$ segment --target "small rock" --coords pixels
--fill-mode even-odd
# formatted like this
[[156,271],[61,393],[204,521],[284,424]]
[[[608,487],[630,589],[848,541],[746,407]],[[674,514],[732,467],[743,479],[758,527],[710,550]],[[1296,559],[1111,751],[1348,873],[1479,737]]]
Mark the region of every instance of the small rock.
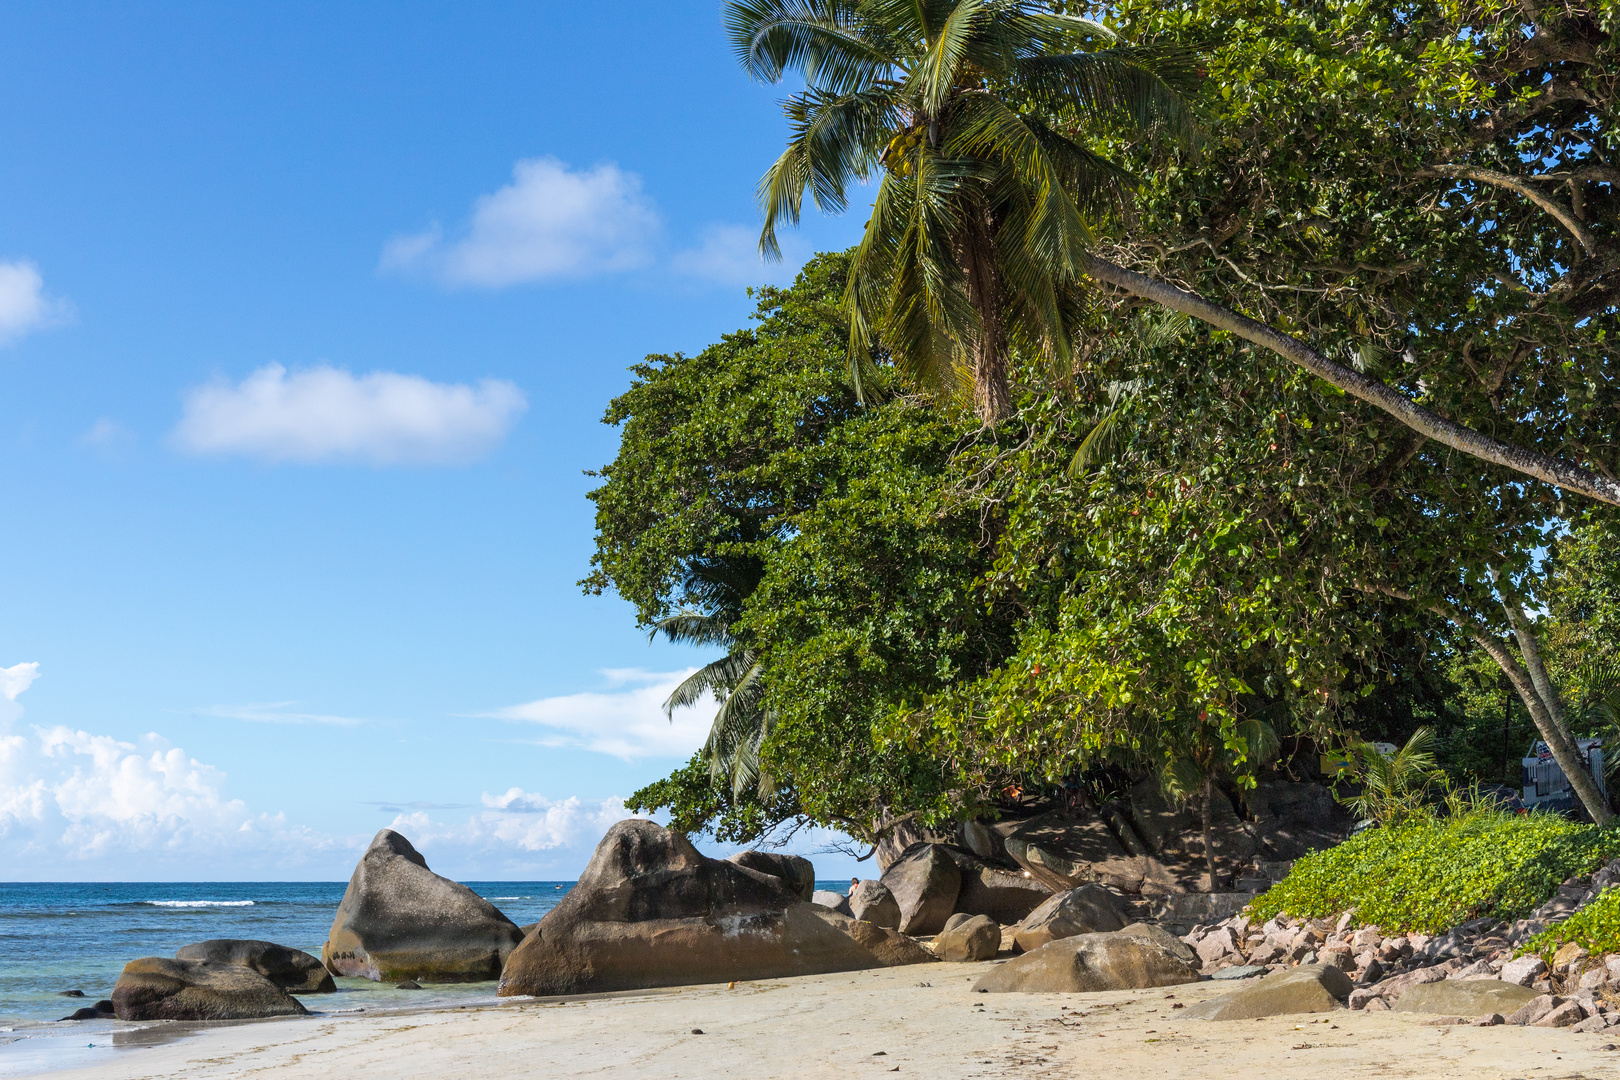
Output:
[[1380,981],[1385,975],[1384,967],[1378,959],[1374,958],[1367,962],[1361,970],[1360,978],[1364,983],[1371,984]]
[[1602,968],[1594,968],[1584,972],[1580,977],[1578,984],[1579,989],[1586,990],[1594,990],[1606,984],[1608,980],[1608,972]]
[[1364,927],[1355,931],[1351,938],[1351,944],[1358,950],[1365,948],[1376,948],[1383,943],[1383,938],[1376,927]]
[[[1211,978],[1215,980],[1239,980],[1266,974],[1269,969],[1262,965],[1238,965],[1225,968],[1214,973]],[[1179,1003],[1176,1007],[1181,1007]]]
[[1321,962],[1328,964],[1348,973],[1356,970],[1357,964],[1354,956],[1349,946],[1343,945],[1328,945],[1319,951],[1318,957]]
[[1498,1026],[1504,1024],[1505,1020],[1504,1016],[1499,1013],[1489,1013],[1478,1017],[1472,1022],[1474,1026],[1486,1027],[1491,1026]]
[[1266,965],[1274,963],[1286,956],[1286,950],[1280,945],[1269,942],[1265,942],[1253,950],[1249,958],[1251,963],[1257,965]]
[[59,992],[57,996],[80,998],[86,996],[82,990],[73,989]]
[[697,1035],[701,1035],[705,1033],[703,1029],[699,1028],[690,1029],[690,1034]]
[[1541,994],[1505,1018],[1505,1023],[1522,1026],[1531,1025],[1545,1016],[1555,1008],[1563,1003],[1563,999],[1555,997],[1550,994]]
[[1610,1018],[1600,1015],[1593,1015],[1572,1026],[1571,1030],[1576,1032],[1585,1033],[1603,1030],[1611,1026]]
[[1468,1023],[1464,1018],[1456,1016],[1442,1016],[1429,1019],[1421,1022],[1421,1026],[1454,1026]]
[[1365,1003],[1364,1010],[1368,1012],[1374,1012],[1389,1011],[1391,1007],[1387,1001],[1380,997],[1374,997]]
[[1547,967],[1540,957],[1531,955],[1519,958],[1503,965],[1499,974],[1502,981],[1522,986],[1529,986],[1546,974]]
[[1579,1002],[1568,999],[1534,1022],[1534,1026],[1558,1028],[1574,1026],[1587,1018]]
[[1576,962],[1586,958],[1591,954],[1585,948],[1574,942],[1567,942],[1557,950],[1553,958],[1553,968],[1558,969],[1563,969]]
[[1342,933],[1349,928],[1353,920],[1354,910],[1348,910],[1341,914],[1335,926],[1337,932]]
[[415,980],[406,980],[397,984],[395,988],[401,990],[421,990],[422,986]]

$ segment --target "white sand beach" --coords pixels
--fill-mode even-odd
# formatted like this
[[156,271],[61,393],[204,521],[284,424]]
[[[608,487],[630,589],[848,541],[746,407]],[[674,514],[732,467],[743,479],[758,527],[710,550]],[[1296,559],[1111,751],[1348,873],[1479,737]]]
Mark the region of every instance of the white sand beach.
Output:
[[1176,1004],[1190,1004],[1230,989],[1217,981],[1147,991],[1076,995],[974,994],[969,989],[986,964],[940,964],[876,971],[571,999],[524,1000],[458,1010],[221,1025],[174,1025],[174,1038],[157,1042],[150,1030],[125,1048],[90,1050],[70,1068],[49,1072],[53,1078],[95,1080],[274,1078],[280,1080],[342,1076],[687,1078],[732,1077],[750,1080],[875,1077],[892,1072],[931,1078],[1068,1077],[1107,1080],[1390,1078],[1620,1077],[1620,1056],[1611,1035],[1516,1027],[1424,1027],[1422,1015],[1349,1011],[1226,1023],[1177,1020]]

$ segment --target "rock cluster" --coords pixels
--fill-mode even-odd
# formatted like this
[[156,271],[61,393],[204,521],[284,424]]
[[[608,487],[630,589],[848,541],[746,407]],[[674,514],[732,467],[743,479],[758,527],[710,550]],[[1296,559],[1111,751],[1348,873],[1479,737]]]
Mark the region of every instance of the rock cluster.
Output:
[[1463,1022],[1533,1025],[1593,1031],[1620,1024],[1620,954],[1596,958],[1571,942],[1555,953],[1551,968],[1537,956],[1514,957],[1514,951],[1529,938],[1574,913],[1608,887],[1620,883],[1620,859],[1590,877],[1572,878],[1529,917],[1511,922],[1482,917],[1438,935],[1385,935],[1375,926],[1356,926],[1353,911],[1332,919],[1291,919],[1283,915],[1258,925],[1243,914],[1195,928],[1182,939],[1197,952],[1203,974],[1216,976],[1238,968],[1275,973],[1309,964],[1335,968],[1351,981],[1350,1008],[1431,1013]]

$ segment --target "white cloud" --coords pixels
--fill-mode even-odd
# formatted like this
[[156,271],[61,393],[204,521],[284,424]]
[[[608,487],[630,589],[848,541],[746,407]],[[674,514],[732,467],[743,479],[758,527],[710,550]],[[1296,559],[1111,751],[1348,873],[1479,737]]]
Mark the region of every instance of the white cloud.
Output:
[[611,824],[630,816],[621,798],[586,801],[574,796],[556,801],[513,787],[500,796],[482,795],[483,809],[460,822],[435,823],[427,811],[398,815],[389,826],[427,847],[454,845],[462,857],[482,851],[517,849],[528,853],[564,848],[594,847]]
[[33,331],[47,326],[67,316],[71,308],[65,302],[48,298],[44,292],[43,278],[34,264],[26,259],[0,263],[0,345],[7,344]]
[[674,672],[648,672],[637,669],[610,669],[599,672],[615,690],[549,697],[483,714],[495,718],[531,722],[550,730],[538,740],[541,745],[580,748],[629,760],[653,756],[689,756],[704,744],[716,705],[707,695],[695,706],[677,711],[672,720],[666,716],[661,705],[676,685],[696,669]]
[[426,272],[448,285],[494,288],[547,279],[583,277],[638,268],[650,264],[661,221],[651,201],[642,194],[640,178],[607,162],[586,170],[574,170],[552,157],[522,160],[514,166],[512,183],[476,200],[468,227],[460,237],[446,242],[437,226],[422,233],[396,237],[383,249],[381,270]]
[[701,231],[698,246],[676,252],[671,258],[671,269],[679,275],[733,285],[790,284],[805,260],[800,245],[787,238],[783,240],[783,262],[766,263],[758,252],[759,229],[735,225],[711,225]]
[[16,701],[17,697],[26,690],[38,676],[38,662],[27,662],[0,669],[0,724],[6,724],[22,716],[22,708]]
[[527,406],[523,392],[510,381],[485,379],[476,385],[435,383],[417,376],[378,371],[358,377],[345,370],[323,365],[290,373],[274,362],[249,374],[240,384],[218,382],[193,388],[185,394],[184,416],[172,435],[178,445],[194,453],[248,456],[266,461],[306,463],[346,461],[385,465],[465,462],[481,455],[497,445]]
[[366,723],[366,719],[336,715],[290,711],[299,701],[211,706],[194,710],[201,715],[259,723],[290,724],[315,724],[339,726],[353,726]]

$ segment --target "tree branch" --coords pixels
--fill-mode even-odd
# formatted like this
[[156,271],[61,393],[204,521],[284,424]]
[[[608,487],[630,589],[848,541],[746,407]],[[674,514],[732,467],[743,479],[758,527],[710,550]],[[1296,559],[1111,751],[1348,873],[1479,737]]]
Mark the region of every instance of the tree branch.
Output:
[[1620,483],[1588,470],[1491,437],[1426,410],[1389,385],[1336,362],[1297,339],[1194,294],[1088,254],[1083,265],[1091,276],[1138,296],[1230,332],[1274,352],[1351,395],[1382,410],[1420,434],[1473,457],[1611,505],[1620,505]]
[[1523,196],[1554,218],[1567,229],[1588,253],[1595,253],[1596,243],[1590,232],[1571,210],[1523,181],[1498,171],[1476,167],[1443,165],[1426,168],[1414,174],[1419,177],[1436,176],[1470,180],[1510,190]]

